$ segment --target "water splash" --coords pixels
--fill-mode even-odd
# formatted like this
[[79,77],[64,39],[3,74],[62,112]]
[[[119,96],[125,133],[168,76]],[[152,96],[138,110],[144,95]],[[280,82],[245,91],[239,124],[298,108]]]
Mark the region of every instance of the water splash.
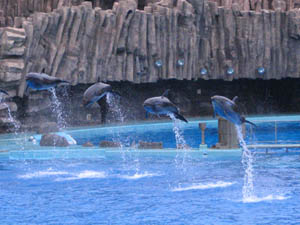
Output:
[[252,199],[256,196],[254,196],[253,175],[253,157],[251,151],[248,149],[243,137],[242,128],[241,126],[235,125],[239,141],[240,144],[243,149],[242,156],[242,163],[245,170],[244,178],[243,193],[243,201],[249,201],[247,200]]
[[188,148],[188,147],[185,140],[183,135],[183,131],[181,127],[181,123],[180,120],[176,119],[174,115],[175,114],[168,114],[168,115],[173,121],[173,129],[175,136],[176,141],[176,145],[177,149],[184,149]]
[[107,93],[106,98],[107,103],[109,106],[109,108],[112,112],[114,116],[114,119],[119,122],[124,123],[125,119],[125,116],[121,108],[119,103],[117,102],[117,98],[112,94],[111,93]]
[[[108,94],[104,97],[106,97],[106,101],[109,107],[109,110],[112,111],[113,116],[116,121],[120,121],[122,124],[124,121],[124,116],[122,111],[119,105],[116,101],[117,101],[114,96],[110,93],[106,93]],[[113,138],[113,142],[119,142],[121,146],[121,149],[124,149],[126,144],[122,139],[121,141],[121,135],[118,129],[116,132],[112,132],[114,133]],[[124,157],[123,154],[122,157]]]
[[156,176],[160,176],[160,174],[154,173],[148,173],[147,171],[143,173],[136,173],[133,175],[126,175],[118,176],[121,178],[131,180],[136,180],[138,179],[151,177]]
[[210,189],[217,188],[224,188],[230,186],[234,184],[234,182],[230,182],[218,181],[214,183],[201,183],[188,185],[184,186],[180,184],[179,185],[179,186],[171,190],[174,191],[181,191],[198,190]]
[[176,167],[182,175],[182,176],[186,176],[188,173],[188,168],[187,164],[188,158],[189,155],[187,154],[188,152],[189,147],[186,142],[184,138],[183,133],[182,125],[183,123],[179,120],[175,118],[174,114],[168,114],[168,115],[173,121],[173,131],[175,135],[176,145],[177,149],[182,149],[182,151],[178,152],[177,153],[175,159],[175,165]]
[[20,130],[21,126],[20,122],[16,121],[16,120],[12,114],[11,110],[8,104],[4,102],[3,103],[7,108],[8,121],[13,125],[13,131],[15,138],[17,146],[20,147],[21,150],[24,150],[27,142],[27,137],[26,132],[23,137],[24,138],[19,138],[20,136]]
[[10,108],[8,104],[6,103],[2,103],[5,105],[6,105],[8,113],[8,118],[10,123],[11,122],[14,128],[14,131],[13,131],[15,135],[16,136],[17,136],[21,126],[20,125],[14,118],[12,115],[11,109]]
[[56,92],[54,88],[51,88],[49,89],[52,94],[52,100],[53,98],[52,104],[53,102],[52,112],[56,114],[57,118],[58,127],[61,129],[66,128],[66,122],[63,116],[63,113],[61,103],[58,98],[56,94]]
[[[114,132],[113,141],[115,142],[119,142],[121,145],[121,153],[123,164],[123,170],[126,171],[135,171],[135,175],[140,173],[140,166],[139,153],[135,150],[137,150],[135,146],[127,147],[125,146],[130,146],[130,141],[129,137],[122,137],[120,131],[118,130]],[[106,97],[106,101],[109,107],[109,109],[112,113],[114,118],[114,120],[119,122],[124,123],[125,119],[125,115],[118,101],[119,99],[112,94],[111,93],[107,93]]]
[[246,199],[243,199],[243,203],[256,203],[264,201],[271,201],[278,200],[276,201],[280,200],[279,201],[285,200],[290,198],[290,197],[283,195],[270,195],[263,197],[259,197],[253,196]]

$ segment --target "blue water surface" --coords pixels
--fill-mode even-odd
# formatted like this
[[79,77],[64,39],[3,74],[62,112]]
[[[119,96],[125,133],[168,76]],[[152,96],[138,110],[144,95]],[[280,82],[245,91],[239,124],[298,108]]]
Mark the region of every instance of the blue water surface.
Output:
[[[70,146],[69,150],[81,150],[82,157],[85,152],[101,152],[94,158],[84,158],[68,159],[68,157],[57,159],[29,160],[0,158],[0,224],[154,224],[248,224],[300,224],[300,207],[299,203],[300,189],[300,156],[298,152],[287,152],[274,150],[272,155],[254,151],[254,193],[251,199],[244,200],[242,192],[244,181],[244,170],[241,160],[241,151],[208,151],[205,155],[200,150],[148,150],[140,151],[133,148],[114,149],[85,148],[78,146]],[[172,123],[155,123],[145,125],[82,129],[74,129],[67,131],[81,144],[88,140],[96,144],[102,139],[127,141],[128,145],[141,139],[148,141],[163,141],[165,147],[176,147]],[[9,151],[25,143],[24,151],[37,150],[46,152],[63,150],[59,148],[38,147],[6,135],[1,138],[1,149]],[[299,140],[299,123],[284,121],[278,127],[278,138],[281,142]],[[183,135],[188,145],[197,148],[201,141],[201,134],[198,127],[199,120],[182,126]],[[252,136],[248,131],[247,142],[274,139],[273,122],[262,124],[257,119],[258,127]],[[207,122],[206,142],[211,145],[217,141],[216,121]]]

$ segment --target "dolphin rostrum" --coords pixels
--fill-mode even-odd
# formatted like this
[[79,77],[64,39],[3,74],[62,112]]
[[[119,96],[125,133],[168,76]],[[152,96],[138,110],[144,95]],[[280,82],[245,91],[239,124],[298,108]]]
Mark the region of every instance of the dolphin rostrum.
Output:
[[149,113],[157,115],[174,115],[174,117],[187,123],[188,122],[180,113],[179,115],[179,110],[176,105],[171,102],[166,96],[168,94],[169,90],[166,90],[163,94],[162,96],[155,97],[149,98],[144,101],[143,106],[146,111],[146,117],[148,112]]
[[223,96],[220,96],[216,95],[212,97],[211,96],[212,106],[213,104],[214,113],[213,117],[215,117],[217,115],[233,123],[233,124],[240,125],[244,123],[248,123],[256,127],[257,126],[253,123],[245,119],[245,117],[241,116],[238,112],[238,108],[235,102],[236,101],[238,97],[236,96],[231,100]]
[[115,95],[119,95],[120,97],[120,94],[112,90],[112,88],[109,84],[101,83],[103,82],[98,82],[89,87],[84,93],[83,96],[83,106],[88,107],[89,107],[93,105],[93,103],[97,102],[109,93],[111,93]]
[[56,77],[50,76],[44,73],[37,73],[31,72],[26,75],[26,79],[27,87],[25,92],[27,93],[29,87],[35,90],[49,90],[50,88],[54,88],[59,85],[63,85],[70,84],[69,82],[63,80]]

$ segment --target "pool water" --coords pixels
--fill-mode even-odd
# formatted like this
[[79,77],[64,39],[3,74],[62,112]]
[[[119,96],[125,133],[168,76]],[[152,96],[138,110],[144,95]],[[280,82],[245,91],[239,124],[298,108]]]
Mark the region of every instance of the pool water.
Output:
[[[300,224],[300,207],[299,203],[300,189],[300,154],[295,151],[288,152],[275,150],[271,155],[254,150],[253,175],[254,194],[248,199],[243,198],[244,170],[241,160],[242,152],[237,150],[217,151],[209,151],[205,154],[198,150],[147,150],[141,151],[131,148],[101,150],[97,146],[88,149],[78,146],[70,146],[69,150],[76,149],[81,151],[83,156],[86,152],[100,152],[97,157],[69,159],[68,158],[23,160],[0,159],[0,224],[154,224],[271,224]],[[98,144],[100,140],[120,140],[128,145],[141,139],[148,141],[163,141],[165,147],[176,147],[172,123],[156,123],[129,126],[81,129],[73,129],[66,132],[73,136],[79,144],[89,141]],[[285,121],[278,123],[278,140],[282,142],[300,140],[299,123]],[[201,141],[201,134],[198,127],[199,120],[180,125],[186,142],[190,147],[197,148]],[[258,123],[259,127],[254,132],[255,136],[248,135],[246,141],[274,140],[273,123]],[[212,146],[217,140],[216,121],[207,121],[206,143]],[[19,148],[20,141],[6,135],[1,139],[1,147],[12,150]],[[61,148],[41,147],[26,143],[23,150],[60,151]]]
[[[88,141],[89,141],[96,145],[98,145],[100,141],[104,140],[122,142],[126,146],[130,146],[134,143],[138,143],[139,141],[156,142],[162,142],[165,149],[166,148],[176,148],[176,138],[174,132],[174,124],[170,122],[166,123],[158,123],[148,124],[132,125],[101,128],[98,127],[90,129],[79,129],[67,132],[75,139],[80,146]],[[187,145],[193,148],[198,148],[201,143],[201,131],[199,128],[199,122],[205,122],[207,127],[205,131],[205,143],[210,147],[218,142],[217,120],[210,120],[204,121],[194,120],[196,121],[191,121],[187,124],[183,123],[177,123],[176,126],[182,131],[182,135]],[[267,122],[267,121],[262,122],[257,118],[253,118],[258,127],[254,128],[247,124],[246,128],[247,132],[246,141],[250,143],[262,142],[266,143],[275,141],[275,134],[274,129],[275,125],[274,121]],[[277,143],[286,143],[300,140],[300,122],[290,121],[277,121]]]
[[238,152],[209,154],[207,157],[195,152],[188,154],[171,152],[162,154],[142,152],[123,154],[114,153],[106,154],[105,158],[100,159],[72,160],[57,160],[3,161],[0,165],[0,189],[1,213],[0,224],[250,224],[300,224],[300,207],[299,203],[300,189],[300,160],[299,155],[291,153],[287,154],[257,155],[254,167],[254,186],[255,196],[251,201],[243,202],[242,190],[244,173]]

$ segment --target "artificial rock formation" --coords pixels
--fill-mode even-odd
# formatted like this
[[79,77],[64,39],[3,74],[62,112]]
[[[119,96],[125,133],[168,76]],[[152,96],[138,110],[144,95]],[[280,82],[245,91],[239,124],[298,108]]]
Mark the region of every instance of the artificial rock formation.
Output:
[[[16,0],[6,4],[2,2],[3,8],[13,8],[10,4],[17,6],[17,10],[6,10],[9,15],[20,18],[18,24],[21,28],[2,28],[0,32],[2,44],[0,58],[1,80],[7,82],[12,80],[21,81],[18,91],[18,96],[23,96],[24,88],[24,77],[28,71],[43,72],[71,81],[73,85],[79,84],[92,83],[99,81],[128,81],[137,83],[154,82],[161,79],[219,79],[230,80],[244,78],[250,78],[277,79],[300,76],[300,9],[294,7],[298,5],[298,0],[287,1],[284,8],[278,0],[270,0],[256,1],[251,0],[233,1],[178,0],[146,1],[126,0],[110,1],[112,9],[106,9],[109,2],[93,0],[88,2],[69,0],[43,1],[27,0],[28,4]],[[257,67],[264,67],[265,73],[259,75],[257,71]],[[233,75],[227,75],[227,68],[234,69]],[[208,73],[200,73],[205,68]]]
[[[299,9],[293,9],[288,11],[274,10],[246,11],[240,10],[236,3],[228,7],[218,7],[216,2],[202,1],[203,7],[202,13],[199,12],[201,7],[197,7],[185,0],[172,1],[166,0],[150,4],[139,11],[134,0],[125,1],[115,2],[112,10],[104,10],[98,7],[92,8],[91,2],[84,2],[78,6],[60,8],[48,13],[36,13],[32,15],[31,20],[25,21],[23,25],[27,35],[26,61],[24,71],[44,72],[71,81],[74,85],[80,83],[93,83],[99,81],[128,81],[137,83],[146,82],[155,82],[161,79],[220,79],[229,80],[243,78],[279,79],[287,77],[300,77],[300,68]],[[264,67],[266,72],[260,76],[257,71],[257,67]],[[227,69],[233,67],[234,75],[227,75]],[[200,75],[203,68],[207,69],[207,74]],[[19,95],[22,96],[23,88],[19,88]]]
[[44,135],[43,135],[40,142],[40,146],[50,146],[65,147],[69,146],[69,144],[66,138],[58,135],[56,134],[46,134]]
[[[25,76],[28,72],[43,72],[70,81],[73,87],[71,97],[61,105],[73,113],[70,122],[80,121],[95,113],[99,109],[83,110],[77,103],[81,101],[80,97],[87,85],[98,81],[111,82],[127,81],[133,83],[154,83],[161,80],[218,80],[231,81],[237,79],[265,79],[300,78],[300,0],[163,0],[93,0],[89,1],[75,0],[0,0],[0,27],[0,70],[0,87],[5,87],[21,109],[20,116],[34,118],[27,121],[34,121],[38,117],[48,117],[51,106],[51,94],[31,92],[28,98],[24,98]],[[210,102],[202,102],[206,112],[209,107]],[[62,92],[57,97],[63,100],[67,98]],[[185,102],[191,96],[184,96],[180,101]],[[193,104],[188,101],[186,108],[193,108]],[[264,73],[258,73],[258,67],[264,68]],[[232,74],[227,74],[230,68]],[[18,101],[18,96],[24,99]]]

